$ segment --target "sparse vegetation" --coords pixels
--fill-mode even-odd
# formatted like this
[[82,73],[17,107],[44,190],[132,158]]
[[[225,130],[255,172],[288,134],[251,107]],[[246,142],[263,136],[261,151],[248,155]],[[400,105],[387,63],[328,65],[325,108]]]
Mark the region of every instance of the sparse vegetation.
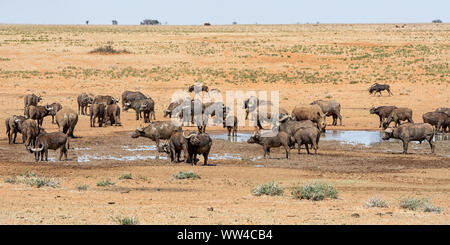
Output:
[[315,200],[314,201],[322,200],[327,198],[331,198],[336,199],[338,196],[338,192],[331,184],[325,183],[321,183],[317,182],[319,183],[313,183],[304,185],[300,187],[294,187],[291,193],[291,194],[294,198],[301,199]]
[[382,199],[377,196],[374,197],[369,199],[367,203],[366,204],[367,207],[378,207],[383,208],[388,207],[388,205],[386,201]]
[[31,186],[35,186],[38,188],[43,187],[45,186],[54,188],[58,186],[59,184],[60,183],[53,178],[39,177],[38,177],[36,173],[32,171],[27,170],[27,171],[21,174],[20,176],[10,177],[5,178],[4,182],[7,183],[14,184],[18,184],[20,183],[25,184]]
[[429,199],[423,198],[406,197],[400,200],[400,207],[405,209],[417,211],[417,210],[421,210],[425,212],[441,213],[441,211],[442,211],[440,207],[434,207],[429,201]]
[[80,191],[84,191],[88,190],[89,186],[87,185],[77,185],[77,190]]
[[132,176],[132,174],[130,173],[126,174],[122,174],[119,178],[119,180],[129,179],[133,179]]
[[139,223],[138,219],[134,216],[130,216],[132,217],[112,217],[112,220],[118,224],[121,225],[138,225]]
[[118,50],[113,47],[111,42],[107,42],[109,43],[104,46],[100,47],[99,47],[89,52],[91,54],[130,54],[131,52],[125,49],[119,50]]
[[256,187],[256,188],[252,190],[252,194],[256,196],[266,195],[273,196],[279,196],[283,194],[284,190],[284,189],[274,182],[272,182],[265,184],[261,184]]
[[200,176],[191,171],[186,172],[181,171],[173,176],[177,179],[200,179]]
[[97,182],[97,186],[110,186],[116,184],[108,179],[105,180],[104,180]]

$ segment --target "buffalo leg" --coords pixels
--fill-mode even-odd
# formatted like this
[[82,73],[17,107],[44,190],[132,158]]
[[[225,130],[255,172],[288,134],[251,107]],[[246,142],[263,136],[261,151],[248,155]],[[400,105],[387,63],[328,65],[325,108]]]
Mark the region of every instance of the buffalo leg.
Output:
[[402,141],[403,143],[403,154],[407,154],[408,146],[409,142]]
[[433,137],[429,137],[431,138],[428,140],[431,150],[431,153],[434,153],[435,149],[435,143],[433,141]]

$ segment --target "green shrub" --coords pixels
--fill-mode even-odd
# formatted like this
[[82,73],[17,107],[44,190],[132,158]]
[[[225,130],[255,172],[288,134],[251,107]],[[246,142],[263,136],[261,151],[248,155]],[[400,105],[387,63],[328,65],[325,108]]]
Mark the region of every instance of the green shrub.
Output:
[[331,185],[327,183],[310,183],[312,184],[307,184],[300,187],[294,187],[291,193],[291,194],[294,198],[301,199],[305,199],[317,201],[318,200],[322,200],[326,198],[331,198],[336,199],[338,195],[338,191]]
[[121,218],[121,217],[112,218],[115,222],[121,225],[135,225],[139,224],[139,222],[137,218],[133,216],[131,217],[125,217]]
[[4,182],[7,183],[16,184],[17,182],[17,181],[16,177],[11,177],[13,178],[10,177],[8,177],[4,179]]
[[35,187],[39,188],[43,186],[46,186],[54,188],[58,186],[59,183],[56,180],[52,179],[54,178],[50,179],[43,177],[27,177],[29,178],[24,178],[23,182],[28,185],[33,186],[37,186]]
[[88,190],[89,186],[87,185],[78,185],[77,188],[79,191],[84,191]]
[[132,174],[130,173],[128,174],[122,174],[119,178],[119,180],[128,179],[132,179]]
[[400,202],[400,207],[405,209],[412,210],[421,210],[425,212],[441,213],[442,211],[440,207],[434,207],[429,201],[429,199],[423,198],[422,199],[411,197],[404,197]]
[[104,180],[97,182],[97,186],[108,186],[113,185],[116,183],[109,181],[111,180],[107,179],[105,180]]
[[173,176],[177,179],[200,179],[200,176],[191,171],[186,172],[181,171]]
[[367,207],[380,207],[385,208],[383,207],[388,207],[388,205],[386,201],[382,199],[381,199],[377,196],[374,197],[370,199],[369,200],[366,204]]
[[283,194],[284,190],[282,187],[278,186],[278,184],[274,182],[270,182],[272,183],[262,184],[258,185],[255,189],[252,190],[253,195],[258,196],[264,195],[275,196],[279,196]]

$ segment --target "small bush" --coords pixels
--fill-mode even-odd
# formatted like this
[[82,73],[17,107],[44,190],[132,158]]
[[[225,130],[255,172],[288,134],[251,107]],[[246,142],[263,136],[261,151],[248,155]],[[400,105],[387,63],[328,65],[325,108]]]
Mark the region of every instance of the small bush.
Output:
[[132,174],[130,173],[128,174],[122,174],[119,178],[119,180],[128,179],[132,179]]
[[11,177],[13,178],[10,177],[8,177],[4,179],[5,184],[6,183],[15,184],[17,183],[17,181],[16,177]]
[[127,54],[131,53],[131,52],[125,49],[121,50],[117,50],[112,47],[112,43],[108,42],[108,44],[102,47],[99,47],[89,52],[89,53],[94,54],[94,53],[99,54]]
[[417,211],[415,210],[421,210],[425,212],[441,213],[441,211],[442,211],[440,207],[434,207],[430,202],[429,204],[429,199],[423,198],[422,199],[411,197],[407,197],[402,199],[400,203],[400,207],[405,209]]
[[284,190],[282,187],[278,186],[278,184],[274,182],[270,182],[272,183],[258,185],[255,189],[252,190],[253,195],[258,196],[264,195],[275,196],[279,196],[283,194]]
[[313,183],[311,184],[307,184],[300,187],[294,187],[294,188],[291,193],[294,198],[301,199],[305,199],[312,200],[316,201],[325,199],[326,198],[331,198],[336,199],[338,194],[338,191],[331,185],[327,183]]
[[79,191],[84,191],[88,190],[89,186],[87,185],[78,185],[77,188]]
[[369,200],[366,204],[367,207],[379,207],[383,208],[388,207],[388,205],[386,201],[382,199],[381,199],[377,196],[374,197],[370,199]]
[[23,182],[28,185],[33,186],[37,186],[35,187],[39,188],[43,186],[46,186],[54,188],[58,186],[59,183],[52,178],[53,179],[49,179],[44,177],[28,177],[30,178],[25,178]]
[[28,170],[21,174],[22,177],[26,178],[35,177],[37,176],[35,172],[33,171]]
[[97,186],[107,186],[114,185],[115,183],[110,181],[109,179],[105,180],[104,180],[97,182]]
[[179,173],[174,175],[175,178],[178,179],[200,179],[200,176],[191,171],[185,172],[180,171]]
[[131,217],[126,217],[122,218],[120,217],[112,218],[115,222],[121,225],[135,225],[139,224],[139,222],[137,218],[133,216]]

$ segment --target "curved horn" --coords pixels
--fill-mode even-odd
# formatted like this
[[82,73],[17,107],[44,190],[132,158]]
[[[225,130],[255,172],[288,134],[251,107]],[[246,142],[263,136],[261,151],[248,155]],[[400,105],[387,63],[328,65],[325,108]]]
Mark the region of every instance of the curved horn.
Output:
[[39,152],[43,150],[44,149],[43,145],[42,147],[38,149],[34,148],[29,147],[31,148],[28,149],[34,152]]
[[188,136],[184,135],[186,134],[184,133],[188,131],[183,131],[183,136],[184,138],[189,139],[194,135],[194,133],[190,134],[188,132]]

